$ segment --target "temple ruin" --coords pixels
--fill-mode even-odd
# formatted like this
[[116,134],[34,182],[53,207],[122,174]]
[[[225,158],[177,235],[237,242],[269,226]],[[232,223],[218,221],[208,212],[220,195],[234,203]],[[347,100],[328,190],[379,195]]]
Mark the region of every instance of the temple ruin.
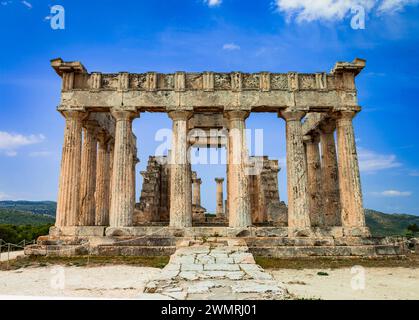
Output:
[[[125,72],[106,74],[98,72],[89,73],[81,63],[53,59],[50,64],[62,79],[61,100],[57,109],[65,119],[65,126],[57,209],[56,222],[49,235],[38,239],[38,244],[27,248],[28,254],[58,254],[139,255],[172,253],[179,239],[198,237],[242,237],[253,253],[270,256],[335,256],[399,254],[398,248],[387,239],[372,238],[366,225],[363,207],[360,176],[352,118],[362,109],[358,104],[355,79],[365,66],[365,60],[356,59],[352,62],[337,62],[330,73],[280,73],[262,72],[258,73],[178,72],[170,74],[151,72],[138,74]],[[245,135],[246,120],[251,112],[268,112],[286,122],[286,162],[288,205],[280,201],[278,187],[278,161],[263,157],[248,157]],[[201,204],[200,179],[189,163],[190,148],[199,146],[227,148],[226,179],[215,177],[217,188],[216,215],[209,216]],[[132,130],[132,122],[144,112],[166,112],[173,124],[172,148],[168,155],[159,157],[142,154]],[[136,199],[135,180],[138,157],[147,162],[140,199]]]

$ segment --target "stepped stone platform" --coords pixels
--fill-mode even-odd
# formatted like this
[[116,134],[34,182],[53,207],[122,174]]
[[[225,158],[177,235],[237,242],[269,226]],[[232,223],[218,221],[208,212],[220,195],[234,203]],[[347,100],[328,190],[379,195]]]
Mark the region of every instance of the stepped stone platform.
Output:
[[358,229],[354,230],[347,230],[337,227],[326,229],[313,229],[296,232],[285,227],[260,227],[238,228],[216,227],[195,227],[179,229],[165,226],[149,226],[145,227],[114,228],[96,227],[72,227],[60,228],[52,227],[48,236],[42,236],[38,238],[37,244],[25,247],[25,255],[64,256],[84,255],[113,256],[164,256],[172,255],[178,246],[186,241],[199,240],[236,239],[244,242],[251,253],[258,256],[273,257],[307,257],[312,256],[335,257],[360,257],[403,256],[406,251],[405,245],[390,238],[384,238],[372,237]]
[[184,240],[180,242],[176,251],[171,257],[168,265],[164,268],[159,276],[148,283],[145,288],[145,293],[162,295],[168,298],[179,300],[189,299],[193,300],[230,299],[238,300],[257,299],[287,299],[289,295],[280,282],[274,280],[272,276],[255,263],[253,256],[249,251],[244,239],[220,239],[214,238],[209,240]]

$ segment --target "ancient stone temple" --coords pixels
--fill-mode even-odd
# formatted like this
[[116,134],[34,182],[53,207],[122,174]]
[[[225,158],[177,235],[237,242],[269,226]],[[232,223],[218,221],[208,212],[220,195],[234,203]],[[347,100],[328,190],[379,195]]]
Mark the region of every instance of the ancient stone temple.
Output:
[[[126,255],[163,254],[172,252],[180,240],[193,237],[243,237],[252,252],[260,255],[281,256],[333,255],[340,256],[359,255],[398,254],[399,248],[385,239],[372,238],[365,223],[358,161],[352,120],[362,108],[358,105],[355,78],[365,66],[365,60],[356,59],[352,62],[337,62],[330,73],[279,73],[265,72],[255,73],[179,72],[168,74],[152,72],[138,74],[125,72],[106,74],[98,72],[89,73],[81,63],[55,59],[50,63],[62,80],[61,100],[57,109],[65,119],[65,125],[56,221],[48,236],[39,238],[38,244],[26,249],[29,254],[75,254]],[[286,141],[287,206],[279,200],[278,183],[279,163],[266,157],[249,157],[246,145],[246,118],[253,112],[271,113],[285,122],[286,131],[281,135]],[[172,148],[167,156],[149,158],[147,168],[142,174],[143,182],[140,199],[136,201],[135,182],[136,162],[148,159],[136,145],[137,138],[132,131],[132,122],[144,112],[165,112],[172,121]],[[201,147],[227,148],[226,178],[214,177],[217,188],[215,216],[209,216],[201,203],[200,178],[191,170],[190,149]]]

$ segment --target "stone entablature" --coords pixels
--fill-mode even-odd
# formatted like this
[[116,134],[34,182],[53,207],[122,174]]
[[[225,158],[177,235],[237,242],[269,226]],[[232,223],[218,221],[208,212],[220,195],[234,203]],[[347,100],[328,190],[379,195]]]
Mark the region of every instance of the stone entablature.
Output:
[[126,110],[165,112],[172,110],[193,110],[210,111],[214,109],[219,111],[226,110],[239,110],[276,112],[284,108],[290,108],[306,111],[329,111],[347,109],[358,110],[354,77],[365,67],[365,61],[361,59],[356,59],[351,63],[338,62],[330,73],[271,73],[267,72],[255,73],[242,73],[238,72],[226,73],[209,72],[197,73],[178,72],[171,74],[164,74],[152,72],[138,74],[123,72],[119,73],[105,74],[94,72],[89,74],[80,62],[65,62],[60,59],[56,59],[51,61],[53,67],[59,75],[63,77],[62,97],[59,110],[88,108],[103,111],[110,108],[116,108]]

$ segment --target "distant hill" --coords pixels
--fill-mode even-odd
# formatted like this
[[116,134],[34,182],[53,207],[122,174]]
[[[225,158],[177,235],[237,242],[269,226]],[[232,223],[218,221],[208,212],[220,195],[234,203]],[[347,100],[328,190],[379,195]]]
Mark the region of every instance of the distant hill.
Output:
[[371,231],[372,235],[378,236],[405,235],[407,226],[411,224],[417,224],[419,227],[419,216],[410,215],[406,214],[387,214],[373,210],[365,209],[366,218],[366,222]]
[[0,201],[0,211],[4,211],[2,209],[18,211],[26,212],[30,212],[34,214],[49,215],[55,217],[56,211],[56,202],[52,201]]
[[0,224],[21,225],[38,225],[53,224],[56,218],[50,215],[42,214],[35,214],[31,212],[26,212],[8,209],[0,208]]

